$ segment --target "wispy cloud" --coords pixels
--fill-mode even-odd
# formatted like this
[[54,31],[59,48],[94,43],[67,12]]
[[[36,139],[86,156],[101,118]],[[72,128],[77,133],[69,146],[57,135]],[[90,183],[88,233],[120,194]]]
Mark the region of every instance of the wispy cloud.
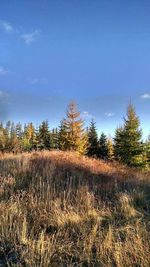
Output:
[[36,30],[31,33],[21,34],[21,37],[27,45],[29,45],[34,42],[35,42],[39,34],[39,30],[36,29]]
[[115,114],[111,112],[106,112],[105,115],[107,117],[113,117]]
[[0,24],[1,27],[5,32],[10,33],[16,32],[15,31],[15,30],[11,23],[6,21],[2,21],[1,19]]
[[46,78],[31,78],[33,79],[28,79],[29,83],[33,84],[31,85],[42,84],[47,84],[48,83],[48,79]]
[[9,71],[2,66],[0,66],[0,76],[5,76]]
[[36,29],[32,32],[26,33],[24,33],[24,30],[19,30],[22,28],[18,27],[17,28],[13,26],[10,22],[2,20],[0,20],[0,28],[7,33],[11,33],[15,34],[14,33],[19,37],[28,45],[29,45],[37,40],[37,36],[38,37],[40,33],[38,29]]
[[83,111],[82,114],[81,114],[84,119],[94,119],[95,117],[88,111]]
[[150,99],[150,94],[148,93],[146,93],[140,96],[142,97],[140,98],[145,99]]

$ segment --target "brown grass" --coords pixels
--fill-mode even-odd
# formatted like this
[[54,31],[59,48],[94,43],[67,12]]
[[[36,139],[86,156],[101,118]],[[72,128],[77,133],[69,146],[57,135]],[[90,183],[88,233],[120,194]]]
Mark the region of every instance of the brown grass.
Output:
[[0,162],[0,218],[0,266],[37,266],[41,267],[56,266],[71,266],[128,267],[150,267],[150,188],[149,173],[131,170],[116,163],[108,163],[80,156],[74,153],[52,151],[52,152],[43,151],[29,154],[27,153],[16,155],[9,154],[1,155]]

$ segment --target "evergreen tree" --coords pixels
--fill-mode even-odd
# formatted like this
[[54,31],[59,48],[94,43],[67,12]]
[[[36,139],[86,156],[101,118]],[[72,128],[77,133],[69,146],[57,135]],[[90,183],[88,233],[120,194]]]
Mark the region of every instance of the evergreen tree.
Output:
[[21,143],[23,151],[30,151],[31,148],[30,143],[28,136],[28,127],[25,123],[24,127],[22,141]]
[[38,141],[38,148],[41,149],[49,149],[51,148],[50,139],[50,134],[49,130],[48,121],[43,121],[41,125],[39,126]]
[[80,112],[77,111],[77,107],[75,103],[73,102],[71,102],[68,107],[67,113],[67,117],[64,123],[65,123],[65,125],[67,133],[67,138],[65,146],[67,146],[67,149],[72,151],[76,151],[80,153],[81,154],[85,154],[87,149],[87,136],[83,127],[84,122],[82,121],[84,120],[80,119]]
[[19,137],[19,133],[17,137],[17,127],[12,121],[11,126],[10,132],[9,143],[9,151],[11,151],[15,153],[20,152],[21,148],[20,138]]
[[67,129],[64,118],[60,123],[58,134],[58,139],[59,149],[65,151],[63,150],[67,150],[68,145],[67,140]]
[[87,155],[90,156],[98,156],[98,149],[99,145],[98,141],[98,137],[95,124],[94,120],[92,118],[92,120],[89,127],[87,131],[88,133],[88,146]]
[[115,138],[115,152],[117,157],[124,163],[130,166],[139,166],[143,165],[143,147],[141,139],[142,135],[140,128],[139,130],[140,122],[139,124],[139,119],[136,114],[135,111],[134,107],[130,104],[128,107],[127,112],[127,116],[124,120],[124,126],[119,131],[117,130]]
[[57,128],[53,128],[51,132],[50,133],[50,137],[51,149],[58,149],[59,147],[58,140],[59,142],[58,138],[59,140],[59,136],[58,129]]
[[118,127],[115,132],[114,145],[114,155],[115,159],[121,161],[122,157],[123,157],[123,153],[124,153],[122,148],[123,146],[123,127]]
[[17,123],[15,127],[17,139],[18,138],[20,141],[22,137],[22,126],[20,122],[18,123]]
[[6,127],[5,127],[9,137],[10,138],[11,133],[11,129],[13,122],[11,122],[10,119],[7,123],[6,121]]
[[150,167],[150,136],[149,136],[144,145],[144,150],[146,155],[146,159],[147,167]]
[[16,129],[16,137],[15,135],[17,146],[15,152],[18,152],[22,150],[22,146],[21,148],[23,135],[22,126],[20,122],[18,124],[17,122],[15,129],[16,127],[15,131]]
[[0,151],[3,152],[7,151],[8,147],[8,142],[9,138],[7,130],[5,129],[2,122],[0,124]]
[[100,137],[99,144],[99,156],[100,158],[105,160],[108,159],[108,153],[107,138],[106,136],[103,132]]

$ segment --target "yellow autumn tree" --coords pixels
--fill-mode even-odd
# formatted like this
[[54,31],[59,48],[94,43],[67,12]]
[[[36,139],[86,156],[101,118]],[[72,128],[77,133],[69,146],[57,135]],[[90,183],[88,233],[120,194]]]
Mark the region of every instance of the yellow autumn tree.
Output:
[[87,134],[85,133],[84,126],[84,122],[80,117],[80,113],[77,109],[77,106],[75,102],[71,102],[68,106],[67,113],[67,117],[64,122],[66,130],[66,146],[68,150],[75,151],[79,153],[80,154],[86,154],[88,141]]

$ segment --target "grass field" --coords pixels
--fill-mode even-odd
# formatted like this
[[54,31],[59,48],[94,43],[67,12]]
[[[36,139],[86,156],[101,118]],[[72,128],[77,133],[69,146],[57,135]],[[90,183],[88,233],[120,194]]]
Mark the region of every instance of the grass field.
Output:
[[71,267],[75,266],[124,267],[146,267],[150,266],[150,173],[127,169],[128,168],[115,163],[108,163],[80,156],[74,153],[60,152],[55,151],[49,152],[44,151],[28,154],[13,155],[11,154],[1,155],[0,162],[0,266],[11,266],[46,267],[50,266],[54,267],[65,266]]

